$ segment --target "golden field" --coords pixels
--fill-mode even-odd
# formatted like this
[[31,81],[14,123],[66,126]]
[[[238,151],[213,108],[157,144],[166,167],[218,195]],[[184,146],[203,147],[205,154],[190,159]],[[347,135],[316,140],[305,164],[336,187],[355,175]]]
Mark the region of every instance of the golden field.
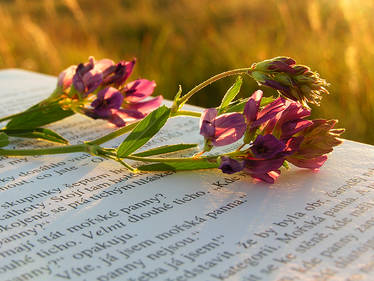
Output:
[[[374,144],[374,0],[310,0],[306,1],[262,0],[135,0],[113,0],[109,1],[97,0],[26,0],[20,1],[0,0],[0,68],[16,67],[56,75],[65,67],[87,60],[89,54],[99,58],[107,57],[115,60],[137,58],[138,62],[132,78],[141,76],[158,82],[157,92],[168,98],[173,98],[180,83],[185,92],[198,83],[217,73],[231,69],[250,66],[254,62],[280,55],[290,56],[299,63],[308,65],[331,83],[329,96],[325,96],[320,107],[313,107],[313,117],[339,119],[341,127],[347,128],[344,138]],[[206,107],[217,105],[233,79],[226,79],[207,88],[192,99],[191,103]],[[258,86],[248,78],[242,91],[241,96],[247,96]],[[266,89],[267,94],[272,94],[272,90]]]

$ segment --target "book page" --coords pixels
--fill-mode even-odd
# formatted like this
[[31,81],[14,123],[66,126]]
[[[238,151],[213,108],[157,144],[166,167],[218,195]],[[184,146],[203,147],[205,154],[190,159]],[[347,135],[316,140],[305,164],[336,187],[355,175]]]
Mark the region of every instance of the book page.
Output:
[[[274,185],[256,183],[246,174],[226,175],[217,170],[203,170],[188,172],[131,173],[118,163],[83,153],[32,157],[0,157],[0,279],[7,281],[40,280],[59,280],[104,281],[115,280],[138,281],[159,280],[170,281],[211,280],[225,281],[232,280],[250,281],[267,280],[287,281],[296,280],[371,280],[374,270],[374,147],[346,140],[342,145],[336,148],[318,173],[292,167],[289,171],[284,170]],[[0,71],[0,83],[2,103],[1,116],[17,112],[48,96],[55,87],[56,81],[54,77],[17,70]],[[179,143],[202,143],[202,138],[198,133],[198,118],[172,118],[158,135],[149,142],[144,149],[160,145]],[[82,116],[73,116],[51,127],[68,138],[72,143],[95,138],[113,130],[104,122],[91,120]],[[16,142],[18,147],[45,146],[45,142],[28,140]],[[125,136],[105,144],[109,147],[118,145]]]

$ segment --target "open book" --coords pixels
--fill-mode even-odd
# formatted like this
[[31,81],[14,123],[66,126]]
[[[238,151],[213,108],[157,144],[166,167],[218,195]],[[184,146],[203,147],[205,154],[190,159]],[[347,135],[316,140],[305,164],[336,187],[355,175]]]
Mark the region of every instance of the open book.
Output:
[[[346,140],[341,146],[337,147],[318,173],[295,168],[283,172],[275,184],[254,183],[249,176],[224,174],[217,170],[205,170],[186,172],[131,173],[118,163],[81,153],[55,156],[0,158],[0,280],[73,280],[102,281],[117,280],[138,281],[161,280],[169,281],[210,280],[238,280],[247,281],[270,280],[286,281],[297,280],[373,280],[374,266],[374,147]],[[17,112],[48,96],[54,88],[56,81],[54,77],[18,70],[0,70],[1,116]],[[164,129],[143,148],[183,142],[188,143],[202,142],[202,138],[198,133],[198,119],[182,117],[169,120]],[[112,130],[105,122],[91,120],[82,116],[73,116],[52,126],[72,143],[94,138]],[[17,147],[44,146],[42,142],[20,140]],[[124,136],[105,145],[109,147],[120,143]]]

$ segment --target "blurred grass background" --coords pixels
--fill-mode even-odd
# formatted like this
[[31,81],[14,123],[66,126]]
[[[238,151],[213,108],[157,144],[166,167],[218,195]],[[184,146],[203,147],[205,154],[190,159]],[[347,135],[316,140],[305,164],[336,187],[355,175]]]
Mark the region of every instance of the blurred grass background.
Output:
[[[198,83],[217,73],[231,69],[250,66],[254,62],[280,55],[292,56],[298,63],[308,65],[331,83],[329,96],[324,97],[321,107],[314,107],[313,117],[340,119],[340,126],[347,129],[344,138],[374,144],[374,0],[310,0],[306,1],[280,0],[178,0],[94,0],[0,0],[0,68],[16,67],[56,75],[67,66],[84,61],[92,54],[96,59],[107,57],[114,60],[138,58],[134,78],[141,77],[157,80],[157,93],[161,93],[167,98],[173,98],[180,83],[185,92]],[[190,103],[206,107],[216,106],[233,80],[227,79],[211,86],[193,98]],[[240,95],[247,96],[258,87],[248,78]],[[272,90],[266,90],[267,94],[272,95]]]

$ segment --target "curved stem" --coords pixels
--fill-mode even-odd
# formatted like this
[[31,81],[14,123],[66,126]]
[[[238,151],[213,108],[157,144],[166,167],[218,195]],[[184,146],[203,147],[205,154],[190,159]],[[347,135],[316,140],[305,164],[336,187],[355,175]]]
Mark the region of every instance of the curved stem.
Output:
[[236,69],[221,73],[214,76],[206,80],[198,85],[192,89],[187,93],[179,100],[179,104],[183,104],[197,92],[212,83],[223,78],[230,76],[242,74],[246,74],[251,71],[252,71],[252,68],[243,68],[239,69]]

